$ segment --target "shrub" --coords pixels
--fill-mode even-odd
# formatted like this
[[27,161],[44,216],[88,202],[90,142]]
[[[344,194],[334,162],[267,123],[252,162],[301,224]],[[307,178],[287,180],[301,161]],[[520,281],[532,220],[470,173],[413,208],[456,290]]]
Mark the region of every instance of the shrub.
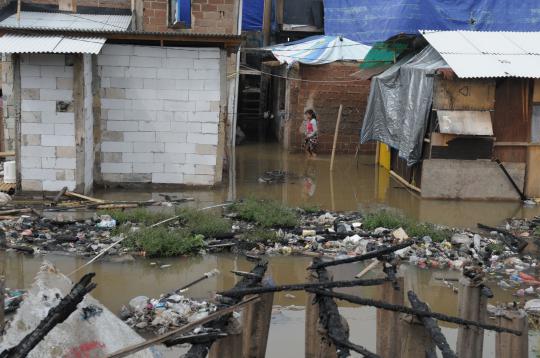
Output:
[[98,211],[98,215],[109,215],[116,220],[118,225],[128,222],[138,223],[143,224],[148,226],[164,220],[171,217],[173,215],[160,211],[151,211],[147,209],[143,208],[138,208],[130,210],[102,210]]
[[157,227],[155,228],[144,228],[129,234],[129,237],[122,243],[126,246],[136,250],[141,250],[145,252],[148,257],[164,257],[186,255],[196,253],[206,245],[201,235],[192,235],[189,231],[182,229],[170,229],[163,227]]
[[271,243],[280,241],[275,231],[261,228],[256,228],[247,232],[243,235],[243,239],[248,242],[253,243],[264,243],[269,242]]
[[242,202],[238,202],[233,205],[231,209],[238,214],[238,218],[248,221],[254,222],[263,227],[295,227],[299,222],[297,214],[292,210],[275,201],[257,200],[251,198]]
[[186,227],[193,233],[202,235],[206,237],[215,237],[221,235],[226,234],[231,232],[231,222],[229,220],[209,211],[200,211],[190,208],[177,208],[176,213],[181,216],[181,219]]

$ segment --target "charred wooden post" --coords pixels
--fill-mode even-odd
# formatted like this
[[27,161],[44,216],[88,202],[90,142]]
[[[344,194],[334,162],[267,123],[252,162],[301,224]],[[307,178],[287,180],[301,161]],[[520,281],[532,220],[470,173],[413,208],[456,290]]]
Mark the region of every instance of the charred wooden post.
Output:
[[[484,323],[487,311],[487,297],[482,294],[482,289],[481,284],[472,282],[471,278],[463,277],[459,280],[460,284],[458,299],[458,314],[460,318]],[[482,356],[483,348],[484,329],[479,327],[467,326],[460,326],[458,330],[458,335],[456,349],[457,355],[461,358],[473,358]]]
[[[444,358],[457,358],[456,354],[452,350],[449,345],[445,337],[442,333],[440,328],[437,323],[436,320],[430,317],[424,317],[419,317],[425,329],[429,334],[431,338],[434,343],[440,350]],[[408,291],[408,298],[413,308],[419,310],[430,312],[430,310],[427,304],[421,301],[413,291]]]
[[5,280],[3,276],[0,276],[0,336],[2,335],[4,331],[5,321],[5,314],[4,310],[5,304]]
[[[401,346],[401,358],[435,357],[435,345],[425,327],[416,316],[405,314],[400,315],[402,337]],[[395,342],[395,344],[399,344],[399,342]]]
[[525,358],[529,356],[528,337],[528,320],[526,312],[522,310],[514,310],[510,311],[504,311],[503,314],[497,317],[497,321],[500,326],[506,327],[522,331],[522,336],[517,336],[506,333],[497,333],[496,338],[496,358],[512,357],[515,358]]
[[209,358],[234,358],[243,357],[242,352],[243,341],[242,328],[241,324],[234,318],[230,315],[227,331],[227,337],[218,340],[212,345],[208,355]]
[[[376,318],[376,352],[383,358],[400,358],[400,345],[395,343],[401,341],[401,335],[400,314],[397,312],[381,309],[377,309]],[[403,278],[398,278],[396,282],[399,287],[395,287],[393,282],[387,282],[379,286],[379,295],[382,300],[391,304],[402,305],[404,304],[404,282]]]
[[274,293],[267,293],[259,295],[261,296],[259,302],[249,305],[243,315],[243,353],[242,357],[247,358],[263,358],[265,357],[270,326],[272,311],[274,297]]

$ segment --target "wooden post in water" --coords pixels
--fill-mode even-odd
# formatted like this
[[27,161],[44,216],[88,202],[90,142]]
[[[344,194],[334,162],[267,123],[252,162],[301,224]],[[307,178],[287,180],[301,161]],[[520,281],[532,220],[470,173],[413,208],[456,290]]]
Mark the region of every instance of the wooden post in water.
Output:
[[234,358],[243,357],[242,354],[243,341],[242,328],[239,322],[231,316],[229,326],[233,326],[227,330],[228,335],[227,337],[220,339],[214,342],[211,347],[208,356],[210,358]]
[[[377,309],[376,318],[377,316],[376,331],[376,351],[379,356],[383,358],[400,358],[400,345],[395,343],[401,342],[401,333],[400,314],[389,310]],[[404,305],[404,278],[398,278],[397,282],[400,288],[396,290],[391,282],[387,282],[379,286],[380,299],[391,304]]]
[[341,119],[343,106],[341,103],[340,105],[337,118],[335,132],[333,141],[333,145],[331,157],[330,167],[330,171],[333,171],[334,165],[335,152],[336,150],[339,127]]
[[517,330],[522,331],[522,335],[518,336],[508,333],[498,332],[496,336],[496,358],[504,358],[508,357],[517,358],[527,358],[529,353],[528,344],[528,320],[526,312],[523,310],[518,310],[514,311],[505,311],[502,315],[497,317],[497,325],[507,328],[511,328]]
[[[431,337],[417,317],[405,314],[400,314],[401,338],[401,347],[400,358],[417,358],[422,357],[435,356],[435,345],[431,338]],[[400,345],[400,341],[393,341],[396,346]],[[427,352],[434,354],[429,356]]]
[[[487,297],[481,294],[481,287],[473,285],[471,281],[465,277],[459,279],[460,285],[458,299],[458,316],[461,318],[485,323],[485,319],[487,310]],[[484,330],[478,327],[471,327],[460,325],[458,332],[456,351],[457,355],[461,358],[473,358],[482,356],[483,346]]]
[[267,344],[273,304],[274,293],[265,293],[260,295],[260,301],[252,304],[247,307],[243,314],[243,358],[265,358],[266,352]]
[[5,300],[5,280],[4,276],[0,276],[0,337],[3,333],[5,324],[5,314],[4,310]]

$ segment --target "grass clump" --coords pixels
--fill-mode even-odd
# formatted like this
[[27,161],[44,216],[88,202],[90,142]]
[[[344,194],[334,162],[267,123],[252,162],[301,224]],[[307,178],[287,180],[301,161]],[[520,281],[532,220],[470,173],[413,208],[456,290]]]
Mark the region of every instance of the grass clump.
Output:
[[500,254],[504,252],[505,247],[503,244],[499,243],[491,243],[487,245],[487,249],[491,251],[492,253],[496,254]]
[[271,230],[260,228],[256,228],[249,231],[244,234],[243,237],[244,240],[250,243],[267,243],[265,242],[273,243],[281,241],[278,237],[276,232]]
[[205,237],[214,237],[226,234],[231,232],[231,221],[214,213],[206,211],[200,211],[190,208],[177,208],[176,214],[181,216],[181,219],[186,227],[194,234],[202,235]]
[[232,210],[237,213],[240,219],[257,223],[259,226],[267,228],[272,227],[293,227],[298,225],[299,221],[297,214],[291,209],[284,206],[276,201],[258,200],[250,198],[244,201],[235,203],[232,207]]
[[540,226],[538,227],[536,227],[533,233],[535,236],[540,236]]
[[166,214],[168,213],[158,211],[154,212],[144,208],[137,208],[132,210],[101,210],[96,213],[99,215],[109,215],[116,220],[119,225],[123,224],[127,222],[138,223],[148,226],[159,222],[171,217],[171,214]]
[[194,235],[189,231],[181,229],[170,229],[163,227],[157,227],[155,228],[143,228],[135,232],[129,234],[128,238],[124,241],[124,245],[132,249],[137,250],[144,251],[148,257],[165,257],[187,255],[196,253],[206,245],[201,235]]
[[373,230],[378,227],[382,227],[390,229],[395,229],[402,227],[410,237],[420,237],[428,236],[435,242],[441,242],[450,239],[452,234],[451,230],[438,227],[436,225],[428,223],[420,223],[410,219],[399,213],[387,210],[381,210],[367,214],[363,222],[363,226],[368,230]]
[[321,207],[317,204],[302,203],[299,207],[302,210],[306,213],[308,214],[312,214],[317,213],[321,211]]

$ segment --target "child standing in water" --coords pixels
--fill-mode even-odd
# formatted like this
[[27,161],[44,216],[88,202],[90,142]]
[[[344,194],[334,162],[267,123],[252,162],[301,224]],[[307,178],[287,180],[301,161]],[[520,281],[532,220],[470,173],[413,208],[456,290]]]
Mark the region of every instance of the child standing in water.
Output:
[[305,149],[310,157],[316,157],[316,147],[318,143],[318,129],[316,115],[312,109],[305,110],[304,116],[306,125],[305,132],[305,136],[304,143]]

